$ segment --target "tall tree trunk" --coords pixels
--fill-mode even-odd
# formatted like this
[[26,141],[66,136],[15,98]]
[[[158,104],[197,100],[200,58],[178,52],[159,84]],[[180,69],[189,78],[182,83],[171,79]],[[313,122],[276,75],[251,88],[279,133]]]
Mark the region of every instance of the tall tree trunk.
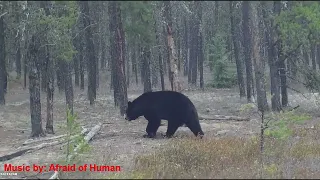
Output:
[[189,63],[188,56],[189,58],[188,53],[189,51],[188,50],[189,46],[187,45],[189,44],[188,41],[189,41],[187,20],[185,16],[184,19],[184,46],[183,50],[184,50],[183,54],[184,62],[184,76],[187,76],[188,74],[188,61]]
[[313,42],[311,45],[311,53],[312,67],[315,72],[316,72],[316,65],[317,67],[316,60],[316,46]]
[[[17,48],[15,60],[16,65],[17,79],[20,79],[21,77],[21,47],[20,43],[21,39],[22,35],[21,37],[21,32],[18,32],[18,36],[16,38],[16,46]],[[17,22],[19,22],[19,17],[18,15]]]
[[72,71],[71,62],[68,62],[64,61],[64,63],[66,67],[66,71],[65,86],[65,92],[66,102],[67,110],[70,111],[70,114],[73,115],[73,106],[74,96],[73,92],[72,75]]
[[40,67],[41,71],[40,69],[41,85],[41,90],[44,92],[46,92],[47,88],[46,86],[47,84],[47,72],[45,68],[47,66],[46,63],[48,63],[44,60],[46,55],[44,51],[41,51],[39,54],[39,60],[41,61],[40,64],[41,64]]
[[177,46],[177,55],[178,63],[177,61],[178,65],[177,64],[178,67],[178,71],[181,72],[181,42],[180,31],[178,31]]
[[18,44],[16,55],[16,65],[17,79],[20,79],[21,77],[21,49],[20,44]]
[[80,40],[79,47],[80,50],[79,55],[79,64],[80,80],[80,89],[83,90],[84,90],[84,82],[85,66],[85,51],[84,40],[83,36],[81,36],[79,42]]
[[[159,72],[161,84],[161,88],[164,92],[165,88],[164,79],[163,64],[162,53],[162,49],[165,49],[163,48],[159,48],[158,51],[157,56],[158,54],[158,58]],[[156,40],[156,44],[159,45],[161,44],[159,34],[161,35],[162,34],[157,31],[157,25],[155,21],[155,28]]]
[[0,19],[0,105],[4,105],[5,103],[5,94],[7,83],[6,62],[5,64],[5,36],[4,31],[5,33],[4,20],[4,16],[1,16]]
[[[277,50],[278,55],[278,59],[279,63],[278,64],[278,68],[280,72],[281,93],[281,102],[283,107],[286,107],[288,104],[288,98],[287,87],[286,68],[286,61],[284,58],[284,56],[282,48],[282,42],[280,38],[280,31],[278,25],[275,28],[277,36],[276,43],[277,41],[276,45],[278,52]],[[280,14],[281,10],[281,2],[279,1],[274,1],[274,13],[278,15]]]
[[302,47],[303,51],[303,56],[305,64],[305,66],[309,68],[310,66],[310,59],[308,51],[308,48],[306,47]]
[[[108,29],[107,30],[107,25],[106,23],[102,23],[101,26],[102,39],[101,40],[101,57],[100,61],[101,65],[100,64],[102,70],[106,69],[107,57],[107,38],[106,34]],[[107,7],[106,6],[107,2],[103,1],[101,1],[102,9],[103,9],[101,13],[102,21],[104,21],[108,15],[106,11],[107,11]]]
[[57,61],[56,68],[57,84],[59,91],[59,93],[63,92],[65,88],[65,73],[66,75],[65,67],[62,61],[63,60],[58,59]]
[[120,109],[120,113],[122,116],[125,112],[127,105],[127,91],[125,73],[125,37],[121,16],[121,11],[119,2],[116,2],[115,6],[116,8],[116,18],[117,22],[116,31],[117,37],[116,35],[117,49],[117,62],[116,66],[117,70],[117,77],[119,85],[119,95]]
[[137,47],[136,49],[136,44],[135,41],[132,45],[132,70],[135,76],[135,81],[137,86],[139,84],[138,75],[138,68],[136,55]]
[[[24,84],[24,89],[26,89],[27,83],[27,79],[28,67],[29,51],[26,51],[25,55],[23,59],[24,73],[24,80],[23,78]],[[25,31],[25,48],[28,49],[28,40],[29,38],[28,31]]]
[[111,37],[113,37],[113,41],[110,42],[115,44],[115,46],[111,49],[113,49],[114,56],[113,60],[113,82],[115,87],[114,88],[114,97],[116,103],[117,101],[116,107],[118,103],[120,107],[120,114],[123,115],[127,106],[127,91],[125,73],[125,52],[124,54],[125,47],[124,49],[125,43],[125,36],[122,23],[121,16],[120,4],[115,1],[111,1],[113,2],[109,2],[109,8],[110,12],[109,13],[111,21],[110,23]]
[[[163,40],[163,44],[165,45],[163,48],[163,69],[164,75],[168,75],[168,70],[169,72],[168,68],[169,62],[168,64],[169,58],[169,52],[167,44],[166,46],[167,42],[167,33],[166,28],[167,27],[163,26],[163,32],[162,30],[163,35],[159,37],[163,37],[162,40]],[[170,75],[169,76],[170,78]]]
[[143,80],[144,88],[144,92],[148,92],[152,91],[152,89],[150,77],[150,55],[151,53],[149,48],[148,47],[144,47],[143,50],[143,55],[142,59],[143,58],[142,62],[143,66],[142,71],[144,73]]
[[247,100],[248,102],[252,102],[252,86],[253,76],[252,69],[251,50],[251,38],[249,24],[249,12],[250,10],[248,1],[243,1],[242,8],[242,15],[243,19],[242,23],[243,29],[243,34],[244,42],[247,42],[244,44],[245,60],[246,69],[247,95]]
[[31,137],[36,137],[43,136],[45,135],[42,126],[41,110],[40,91],[40,71],[38,55],[39,51],[40,44],[40,40],[36,39],[36,35],[32,35],[31,39],[31,43],[29,46],[30,59],[29,62],[29,84],[30,102],[30,106],[31,122],[32,128]]
[[86,51],[88,55],[87,59],[88,59],[87,63],[88,73],[88,98],[90,102],[90,105],[93,105],[95,101],[96,97],[97,77],[96,79],[97,73],[96,74],[97,66],[97,57],[95,53],[92,31],[90,25],[92,24],[90,21],[89,8],[88,1],[81,1],[80,3],[81,11],[83,14],[83,21],[84,27],[89,27],[85,30],[86,50]]
[[130,64],[129,64],[131,57],[131,49],[129,49],[129,43],[127,43],[126,47],[127,45],[126,49],[127,51],[126,56],[125,60],[126,58],[126,78],[127,88],[129,88],[130,84]]
[[75,86],[78,87],[79,87],[80,70],[79,67],[79,58],[81,51],[79,47],[80,41],[80,36],[77,36],[73,41],[73,45],[77,51],[77,54],[74,54],[73,57],[73,65],[75,76]]
[[107,59],[106,53],[107,49],[106,48],[106,44],[105,40],[106,41],[104,37],[101,43],[102,52],[100,53],[102,53],[101,56],[101,62],[100,60],[101,65],[100,66],[102,67],[99,67],[103,70],[106,69],[106,57]]
[[317,60],[319,71],[320,69],[320,45],[316,45],[316,52],[317,50],[316,55],[316,62]]
[[252,42],[253,58],[255,73],[256,86],[257,94],[257,102],[259,111],[264,112],[268,110],[268,106],[265,87],[265,65],[264,60],[260,55],[260,50],[259,45],[261,41],[260,36],[259,26],[260,26],[258,15],[258,2],[251,2],[252,16]]
[[[45,73],[45,79],[44,83],[46,83],[45,87],[46,89],[45,91],[47,95],[46,100],[47,98],[47,107],[46,126],[46,132],[49,134],[54,134],[53,121],[53,105],[54,85],[54,65],[53,61],[50,56],[51,55],[50,50],[51,50],[49,45],[45,45],[44,56],[44,68],[43,66]],[[45,12],[45,15],[48,16],[51,14],[50,11],[48,4],[51,2],[49,1],[43,1],[39,3],[42,9],[43,8]],[[44,44],[48,44],[48,40],[45,34],[44,36]]]
[[199,24],[199,28],[198,41],[198,60],[198,64],[200,76],[199,82],[200,80],[200,88],[203,89],[204,89],[203,69],[204,58],[203,41],[203,33],[201,29],[202,23],[202,2],[200,1],[198,2],[197,3],[197,8],[198,16],[197,20]]
[[54,75],[53,66],[54,68],[53,60],[50,59],[50,49],[47,45],[46,49],[47,57],[46,55],[47,67],[47,106],[47,115],[46,128],[46,132],[49,134],[54,134],[53,121],[53,105],[54,87]]
[[237,77],[240,94],[240,98],[245,97],[246,93],[245,92],[245,85],[243,75],[243,68],[240,56],[240,44],[239,46],[240,41],[237,38],[235,21],[234,20],[234,9],[233,2],[231,1],[229,1],[230,17],[231,26],[230,24],[231,29],[232,39],[234,50],[234,54],[236,63],[237,71]]
[[158,59],[159,64],[159,68],[161,83],[161,88],[163,92],[165,89],[164,77],[163,64],[163,59],[160,53]]
[[[199,25],[196,14],[194,14],[193,13],[192,18],[190,25],[190,33],[192,32],[192,34],[190,34],[190,53],[189,65],[189,69],[188,82],[192,84],[192,85],[196,85],[197,77],[197,63],[198,65],[197,58],[198,41]],[[194,2],[192,6],[193,11],[196,12],[196,3],[198,2]]]
[[266,9],[267,8],[265,2],[262,2],[262,11],[264,22],[266,29],[266,36],[268,51],[268,61],[270,70],[271,90],[271,98],[272,110],[275,111],[281,111],[280,98],[279,79],[278,66],[277,62],[278,58],[276,54],[276,52],[274,44],[275,40],[274,39],[274,34],[272,28],[273,23],[267,20],[268,16]]
[[167,25],[166,24],[167,32],[167,46],[170,64],[169,69],[170,73],[169,74],[169,79],[171,83],[171,87],[172,91],[181,91],[181,83],[179,79],[178,62],[178,60],[176,56],[176,50],[174,46],[174,41],[172,32],[173,28],[172,24],[171,7],[170,1],[165,1],[165,8],[164,6],[165,11],[166,12],[164,12]]

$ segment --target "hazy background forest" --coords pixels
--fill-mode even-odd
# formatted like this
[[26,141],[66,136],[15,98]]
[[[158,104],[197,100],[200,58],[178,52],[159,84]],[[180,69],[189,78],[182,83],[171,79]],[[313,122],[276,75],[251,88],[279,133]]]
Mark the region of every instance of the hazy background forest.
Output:
[[[7,178],[151,178],[320,178],[320,115],[319,111],[320,69],[320,2],[313,1],[162,1],[0,1],[0,161],[2,174],[4,164],[20,165],[78,164],[121,165],[121,172],[24,172],[19,172],[16,176],[0,175]],[[147,122],[143,117],[128,123],[123,117],[128,100],[132,100],[146,91],[171,90],[182,92],[193,101],[198,111],[205,138],[201,140],[195,138],[187,127],[180,127],[172,139],[157,138],[153,139],[142,138]],[[159,129],[159,133],[167,131],[165,120]]]

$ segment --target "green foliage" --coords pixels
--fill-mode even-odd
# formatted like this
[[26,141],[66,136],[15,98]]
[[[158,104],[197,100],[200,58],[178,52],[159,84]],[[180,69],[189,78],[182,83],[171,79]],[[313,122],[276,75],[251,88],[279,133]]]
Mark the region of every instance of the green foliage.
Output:
[[[319,44],[320,42],[320,38],[319,34],[320,30],[320,7],[318,2],[312,2],[307,3],[303,2],[295,5],[291,10],[282,11],[279,16],[275,16],[275,23],[279,26],[280,34],[280,38],[285,42],[283,46],[284,52],[288,52],[293,50],[297,48],[298,44],[302,43],[303,47],[309,45],[309,40],[314,43]],[[311,39],[307,39],[310,32],[311,33],[310,38]]]
[[[70,61],[72,60],[73,56],[76,52],[72,44],[72,39],[73,39],[71,31],[77,21],[79,14],[79,9],[75,1],[53,1],[53,8],[49,8],[50,15],[46,16],[44,9],[40,8],[33,7],[31,15],[32,19],[29,23],[31,30],[35,33],[46,37],[47,43],[50,45],[51,51],[55,60],[59,60]],[[45,47],[43,43],[41,47]]]
[[153,13],[154,5],[152,2],[142,1],[124,1],[120,4],[122,14],[123,14],[122,19],[124,19],[124,28],[129,40],[133,41],[139,39],[140,41],[143,45],[153,43],[155,37]]
[[266,129],[265,134],[267,136],[279,139],[283,139],[281,140],[288,138],[293,132],[291,128],[290,130],[290,125],[299,124],[301,124],[308,120],[312,119],[310,118],[312,117],[306,114],[299,114],[299,115],[294,111],[289,111],[287,112],[282,112],[275,114],[276,113],[271,113],[271,115],[267,116],[266,117],[265,121],[270,121],[268,125],[268,129]]
[[[72,114],[71,113],[69,109],[67,111],[67,123],[65,128],[67,132],[67,146],[65,150],[66,156],[66,163],[70,163],[71,162],[67,162],[68,158],[68,156],[72,155],[74,157],[70,160],[75,160],[77,154],[82,152],[82,153],[89,150],[88,148],[89,148],[88,144],[85,141],[83,135],[79,135],[81,134],[81,128],[78,122],[76,122],[77,116]],[[78,146],[78,144],[80,148],[76,151],[78,152],[74,152],[74,148]]]
[[312,70],[310,70],[304,73],[305,83],[305,87],[311,91],[313,91],[320,92],[320,76],[319,72],[316,72]]
[[213,86],[217,88],[229,88],[236,84],[236,68],[234,64],[232,64],[232,66],[227,65],[232,63],[228,62],[231,52],[227,52],[226,48],[226,44],[224,36],[220,34],[217,34],[214,39],[213,53],[212,58],[213,56],[212,62],[210,63],[213,69]]

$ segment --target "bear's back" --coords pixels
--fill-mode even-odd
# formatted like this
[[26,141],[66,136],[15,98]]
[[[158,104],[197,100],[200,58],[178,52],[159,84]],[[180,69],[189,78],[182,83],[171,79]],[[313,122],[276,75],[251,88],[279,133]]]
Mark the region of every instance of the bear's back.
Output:
[[135,100],[135,101],[143,104],[147,104],[151,106],[154,106],[166,108],[174,108],[186,106],[190,108],[195,108],[193,104],[189,98],[183,94],[179,92],[171,91],[155,91],[153,92],[148,92],[144,93]]

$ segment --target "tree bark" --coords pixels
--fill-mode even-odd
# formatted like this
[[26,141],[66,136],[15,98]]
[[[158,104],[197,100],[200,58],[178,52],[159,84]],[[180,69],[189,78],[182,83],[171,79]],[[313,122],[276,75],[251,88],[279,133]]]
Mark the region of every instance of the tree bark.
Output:
[[144,47],[146,48],[143,48],[143,63],[142,61],[143,65],[142,72],[144,73],[143,80],[144,88],[144,92],[151,92],[152,90],[151,82],[150,77],[150,55],[151,53],[149,48],[148,47]]
[[136,49],[136,44],[135,41],[132,45],[132,70],[135,76],[135,81],[137,86],[139,84],[138,73],[138,68],[136,55],[137,47]]
[[73,115],[73,105],[74,97],[73,90],[72,75],[72,71],[71,62],[64,62],[64,63],[66,67],[66,71],[65,86],[65,94],[66,100],[67,110],[69,110],[71,115]]
[[[29,51],[26,51],[26,52],[23,59],[24,65],[23,63],[24,69],[24,80],[23,78],[24,84],[24,89],[26,89],[27,85],[27,81],[28,67]],[[25,48],[28,49],[28,45],[29,33],[28,31],[25,31]]]
[[[283,50],[282,49],[282,42],[280,38],[280,31],[278,25],[275,28],[277,36],[276,37],[275,42],[277,50],[277,54],[279,63],[278,62],[278,67],[280,74],[281,92],[281,103],[283,107],[286,107],[288,104],[287,82],[286,75],[286,61],[284,58]],[[274,1],[274,13],[278,15],[280,14],[281,10],[281,2],[279,1]]]
[[[197,61],[198,41],[199,25],[196,14],[194,13],[192,16],[192,19],[190,23],[190,33],[192,32],[192,34],[190,34],[190,53],[189,65],[189,69],[188,82],[192,84],[192,85],[196,85],[197,77],[197,67],[198,63]],[[193,2],[192,7],[192,9],[195,13],[197,11],[196,4],[198,2]]]
[[47,76],[47,112],[46,131],[49,134],[54,134],[53,121],[53,105],[54,87],[54,75],[53,66],[54,68],[53,62],[54,61],[50,60],[49,48],[47,45],[46,49],[47,55],[47,71],[48,71]]
[[[163,59],[161,53],[162,55],[162,49],[164,48],[159,48],[158,51],[157,55],[158,55],[159,75],[160,75],[161,87],[162,91],[166,90],[165,89],[164,79],[163,64]],[[159,47],[161,44],[159,36],[159,32],[157,30],[157,25],[155,20],[155,27],[156,43]]]
[[96,79],[97,72],[96,74],[97,66],[97,58],[94,47],[93,36],[92,31],[90,25],[92,24],[89,17],[90,16],[89,12],[89,8],[88,1],[81,1],[80,3],[81,9],[82,14],[83,12],[83,21],[84,27],[89,27],[85,30],[86,50],[86,51],[88,55],[87,59],[88,59],[87,63],[88,73],[88,96],[90,103],[90,105],[93,105],[95,101],[96,97],[97,77]]
[[36,38],[36,35],[32,35],[31,40],[29,47],[30,58],[29,63],[29,84],[30,102],[30,106],[31,122],[32,128],[31,137],[36,137],[43,136],[45,135],[42,126],[41,110],[40,91],[40,71],[38,55],[39,51],[40,44],[40,40]]
[[186,17],[184,17],[184,46],[183,50],[184,50],[183,54],[184,62],[184,76],[188,76],[188,63],[189,61],[188,56],[189,58],[188,54],[189,50],[188,52],[189,47],[188,44],[189,39],[188,32],[188,26]]
[[63,60],[58,59],[56,63],[56,70],[57,84],[59,91],[59,93],[63,92],[65,88],[64,86],[65,84],[65,68],[63,64],[63,62],[60,62]]
[[170,63],[169,70],[170,71],[169,78],[171,83],[171,87],[172,91],[181,91],[181,83],[179,79],[178,60],[176,53],[176,50],[174,46],[174,41],[172,32],[173,28],[172,24],[171,7],[170,1],[165,1],[165,14],[167,25],[167,45],[169,53],[169,59]]
[[316,62],[317,60],[319,71],[320,69],[320,45],[316,45]]
[[172,23],[171,8],[170,1],[165,1],[165,8],[164,6],[165,11],[164,14],[165,14],[167,34],[167,46],[169,53],[168,52],[170,64],[169,69],[170,73],[169,74],[169,79],[171,83],[171,87],[172,91],[181,91],[181,83],[179,79],[178,62],[178,60],[176,56],[176,53],[174,45],[174,41],[172,32],[173,28]]
[[[46,100],[47,98],[47,107],[46,126],[46,133],[50,134],[54,134],[53,121],[53,105],[54,85],[54,65],[53,61],[50,56],[51,55],[50,50],[51,50],[49,45],[45,45],[44,54],[44,64],[43,71],[45,71],[45,81],[42,83],[46,83],[45,87],[43,87],[47,89],[45,91],[47,95]],[[51,14],[50,11],[48,4],[51,2],[49,1],[43,1],[39,3],[42,9],[43,8],[45,12],[45,15],[48,16]],[[44,44],[48,44],[48,41],[46,35],[44,35]]]
[[78,35],[73,41],[73,45],[77,51],[77,53],[73,55],[73,65],[75,77],[75,86],[78,87],[79,87],[80,72],[79,65],[79,59],[81,51],[79,47],[80,42],[80,38]]
[[125,52],[124,54],[125,46],[125,36],[122,23],[121,16],[120,4],[115,1],[111,1],[113,2],[109,2],[109,8],[110,21],[111,19],[109,26],[111,32],[111,36],[110,43],[115,45],[111,48],[111,52],[114,57],[113,58],[112,64],[113,70],[112,79],[114,86],[114,95],[115,105],[120,107],[120,113],[122,116],[125,112],[127,105],[127,90],[125,72]]
[[5,94],[7,83],[7,78],[6,67],[5,58],[6,54],[5,49],[5,33],[4,20],[4,16],[3,16],[1,17],[0,18],[0,105],[4,105],[5,103]]
[[270,70],[271,90],[271,98],[272,110],[275,111],[281,111],[280,98],[279,79],[278,66],[277,62],[278,58],[276,54],[276,52],[274,44],[274,34],[272,29],[272,25],[273,23],[267,20],[268,16],[266,10],[266,6],[265,2],[262,2],[262,11],[264,22],[266,29],[266,36],[268,51],[268,61]]
[[315,72],[316,72],[317,67],[316,58],[316,45],[313,43],[311,43],[311,53],[312,67]]
[[234,50],[234,55],[236,63],[237,71],[237,77],[239,89],[240,94],[240,98],[245,97],[246,93],[245,92],[245,85],[243,75],[243,68],[242,63],[240,57],[240,44],[239,46],[240,41],[237,38],[235,21],[234,20],[234,11],[233,2],[231,1],[229,1],[230,14],[230,18],[231,26],[230,24],[231,29],[232,39]]
[[198,28],[199,28],[198,33],[199,31],[198,38],[198,54],[197,52],[198,57],[197,58],[199,70],[199,76],[200,88],[203,89],[204,89],[203,69],[204,58],[203,41],[203,33],[201,29],[202,23],[202,2],[200,1],[199,1],[195,3],[197,3],[197,8],[198,16],[197,20],[199,25]]
[[257,100],[258,108],[260,112],[264,112],[268,110],[268,105],[266,96],[265,83],[265,73],[264,75],[265,69],[265,64],[263,58],[261,58],[259,45],[261,40],[260,37],[259,25],[258,8],[258,3],[256,2],[251,2],[252,16],[252,42],[253,58],[255,73],[256,86],[257,94]]
[[248,102],[252,102],[252,86],[253,78],[252,67],[251,52],[252,54],[251,47],[251,39],[249,23],[249,10],[250,12],[249,2],[247,1],[243,1],[242,8],[242,15],[243,19],[242,23],[243,33],[243,39],[245,43],[244,44],[244,52],[246,69],[246,73],[247,95],[247,100]]
[[85,49],[83,36],[81,36],[80,39],[79,47],[80,51],[79,56],[79,65],[80,81],[80,89],[83,90],[84,90],[84,83],[85,85],[84,81],[85,67]]
[[117,53],[116,58],[117,56],[116,68],[117,76],[118,84],[119,82],[118,88],[119,92],[117,93],[119,94],[120,114],[122,115],[124,114],[127,106],[127,91],[125,73],[125,36],[122,23],[120,6],[119,2],[115,2],[116,20],[116,31]]

